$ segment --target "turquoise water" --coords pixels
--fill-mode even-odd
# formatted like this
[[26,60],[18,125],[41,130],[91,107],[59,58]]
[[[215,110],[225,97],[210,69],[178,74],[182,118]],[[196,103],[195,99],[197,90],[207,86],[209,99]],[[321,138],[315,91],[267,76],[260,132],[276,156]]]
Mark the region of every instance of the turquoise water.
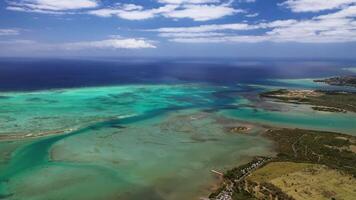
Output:
[[259,123],[266,125],[281,127],[300,128],[318,130],[340,132],[353,135],[356,135],[355,127],[356,121],[356,115],[353,113],[342,114],[338,113],[331,113],[314,111],[308,107],[297,106],[300,108],[298,109],[289,108],[287,111],[268,111],[261,109],[246,108],[238,109],[234,110],[222,111],[223,114],[242,120]]
[[[307,106],[300,106],[270,103],[269,110],[244,97],[247,87],[250,94],[255,96],[260,87],[254,86],[215,86],[200,84],[181,84],[179,85],[136,85],[50,90],[35,92],[15,92],[1,93],[0,104],[0,135],[27,137],[23,140],[3,140],[0,144],[2,154],[0,162],[0,198],[13,199],[45,200],[50,199],[173,199],[196,199],[207,196],[217,182],[217,177],[209,171],[213,169],[222,171],[247,161],[253,156],[274,154],[270,142],[256,134],[263,130],[264,125],[339,131],[351,134],[355,133],[355,114],[339,114],[314,111]],[[230,133],[226,128],[243,125],[252,127],[250,135],[238,135]]]
[[356,92],[356,88],[352,87],[332,86],[325,83],[319,82],[314,82],[314,80],[319,79],[321,80],[329,77],[320,77],[318,78],[311,78],[291,79],[268,79],[261,84],[249,84],[249,86],[270,90],[274,90],[283,88],[292,89],[303,89],[324,90],[333,90],[338,91],[340,90],[345,91]]

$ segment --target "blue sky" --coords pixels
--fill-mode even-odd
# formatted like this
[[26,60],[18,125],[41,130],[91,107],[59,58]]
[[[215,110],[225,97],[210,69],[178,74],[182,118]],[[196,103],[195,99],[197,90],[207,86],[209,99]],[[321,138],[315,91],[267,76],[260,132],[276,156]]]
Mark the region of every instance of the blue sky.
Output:
[[107,56],[128,57],[132,56],[165,57],[268,57],[335,58],[356,58],[356,0],[116,0],[5,0],[0,2],[0,56],[36,56],[52,57],[75,56]]

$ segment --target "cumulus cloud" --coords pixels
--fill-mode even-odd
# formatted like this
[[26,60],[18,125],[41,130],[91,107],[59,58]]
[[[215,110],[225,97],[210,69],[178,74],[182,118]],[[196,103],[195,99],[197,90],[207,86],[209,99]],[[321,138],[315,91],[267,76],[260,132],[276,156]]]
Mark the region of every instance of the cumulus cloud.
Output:
[[179,6],[175,5],[166,5],[158,8],[152,9],[146,9],[146,10],[141,6],[133,4],[123,4],[116,8],[107,8],[89,11],[88,13],[94,15],[101,17],[110,17],[115,16],[123,19],[132,20],[140,20],[153,18],[160,14],[170,12],[174,10]]
[[225,36],[225,34],[224,33],[212,32],[195,32],[197,33],[191,32],[169,32],[165,33],[161,33],[158,35],[162,37],[175,38],[190,38],[207,37],[212,37],[221,36]]
[[170,18],[190,18],[195,20],[196,21],[204,21],[222,18],[222,17],[230,15],[232,15],[239,12],[243,12],[242,10],[238,10],[231,7],[227,4],[215,5],[200,5],[202,4],[197,5],[193,4],[195,5],[185,5],[180,9],[176,9],[169,12],[163,13],[163,16]]
[[229,43],[234,42],[246,42],[251,43],[268,41],[271,42],[288,42],[311,43],[328,43],[351,42],[356,42],[356,6],[349,6],[333,12],[316,16],[310,19],[297,20],[293,19],[270,21],[272,22],[254,23],[214,24],[188,27],[168,27],[150,30],[149,31],[159,32],[159,36],[168,38],[168,41],[190,43],[221,43],[225,42]]
[[[277,20],[273,21],[257,21],[253,22],[247,21],[223,24],[208,24],[186,27],[165,27],[145,30],[152,32],[157,32],[158,36],[162,37],[175,42],[198,43],[264,42],[264,41],[275,42],[329,43],[332,42],[356,42],[356,0],[285,0],[284,2],[277,5],[286,7],[297,15],[301,12],[314,12],[307,16],[314,16],[307,18],[305,14],[302,18]],[[29,12],[50,13],[77,13],[88,14],[103,17],[116,17],[129,20],[142,20],[160,17],[172,19],[181,19],[186,18],[201,22],[218,19],[238,13],[245,13],[245,17],[257,17],[258,13],[248,13],[243,10],[235,8],[232,0],[155,0],[156,4],[148,6],[129,3],[119,3],[108,5],[102,4],[95,0],[11,0],[7,9],[12,10]],[[106,40],[82,42],[68,43],[59,46],[68,49],[83,49],[87,48],[102,49],[120,49],[155,48],[156,46],[150,41],[144,39],[115,37]],[[19,31],[10,29],[0,29],[0,35],[17,35]],[[256,0],[234,0],[238,3],[252,3]]]
[[219,3],[219,0],[158,0],[159,3],[170,4],[198,4],[215,3]]
[[143,20],[157,17],[161,17],[177,19],[186,18],[192,19],[195,21],[205,21],[217,19],[238,13],[244,12],[243,10],[234,8],[232,5],[233,0],[156,0],[156,3],[154,7],[148,7],[131,3],[113,3],[110,5],[100,4],[98,0],[9,0],[7,10],[48,14],[82,14],[84,13],[101,17],[116,17],[128,20]]
[[15,11],[32,12],[43,13],[56,14],[63,14],[64,11],[72,10],[85,9],[94,8],[98,6],[98,4],[96,0],[16,0],[12,1],[9,1],[9,5],[6,9]]
[[325,10],[339,9],[349,5],[354,4],[356,3],[356,0],[288,0],[284,2],[279,5],[284,6],[285,6],[290,9],[294,12],[317,12]]
[[281,27],[288,26],[296,22],[296,20],[278,20],[271,22],[267,23],[251,24],[243,23],[221,24],[216,24],[204,25],[189,27],[168,27],[156,29],[147,30],[147,31],[151,31],[163,33],[180,33],[184,32],[193,33],[200,33],[218,31],[240,31],[253,30],[263,28],[268,28]]
[[82,53],[95,51],[108,52],[108,50],[116,51],[120,50],[124,51],[131,50],[149,49],[156,48],[152,41],[150,41],[140,38],[124,38],[116,36],[109,39],[94,41],[86,41],[67,43],[49,43],[31,40],[18,39],[6,40],[0,40],[0,53],[6,55],[19,54],[31,52],[32,55],[39,54],[54,54],[62,53],[70,55],[75,52],[78,53]]
[[0,29],[0,36],[5,36],[18,35],[20,34],[19,30],[15,29]]
[[129,38],[120,38],[116,39],[111,39],[96,41],[77,42],[73,43],[67,43],[60,45],[59,46],[64,48],[68,50],[75,50],[96,49],[133,49],[152,48],[156,48],[156,46],[152,44],[152,42],[143,39]]
[[247,17],[251,18],[259,16],[259,13],[251,13],[244,16]]
[[316,17],[319,19],[326,19],[347,18],[352,18],[356,17],[356,5],[348,7],[347,7],[341,10],[336,12],[323,15]]
[[244,11],[242,10],[233,8],[231,5],[231,1],[223,2],[220,0],[158,0],[162,5],[156,8],[145,9],[143,6],[134,4],[118,4],[118,6],[110,8],[104,8],[90,11],[87,13],[101,17],[110,17],[115,16],[123,19],[132,20],[141,20],[148,19],[161,16],[168,18],[180,19],[181,18],[188,18],[192,19],[196,21],[205,21],[210,20],[217,19],[237,13]]
[[254,3],[257,1],[255,0],[240,0],[237,2],[244,3]]
[[26,40],[16,39],[14,40],[0,40],[0,44],[13,45],[29,45],[36,44],[36,41],[30,40]]

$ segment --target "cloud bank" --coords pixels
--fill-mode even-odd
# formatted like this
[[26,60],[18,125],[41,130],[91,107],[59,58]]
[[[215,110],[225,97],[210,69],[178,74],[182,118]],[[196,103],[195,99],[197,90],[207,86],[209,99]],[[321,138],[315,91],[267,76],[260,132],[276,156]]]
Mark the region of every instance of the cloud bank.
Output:
[[16,11],[31,12],[44,13],[53,14],[64,14],[64,11],[73,10],[83,9],[94,8],[98,6],[98,4],[96,0],[21,0],[17,1],[11,1],[10,0],[9,5],[6,9]]
[[195,21],[205,21],[217,19],[235,14],[245,12],[242,10],[233,8],[232,4],[233,0],[156,0],[157,7],[147,8],[141,5],[136,4],[116,3],[109,6],[105,6],[98,0],[11,0],[6,10],[48,14],[85,14],[94,15],[100,17],[116,17],[128,20],[142,20],[160,17],[175,19],[189,18]]
[[[352,42],[356,41],[356,5],[340,6],[352,1],[341,1],[337,4],[332,4],[335,11],[325,14],[315,16],[310,19],[305,19],[299,20],[293,19],[277,20],[268,22],[256,23],[242,23],[220,24],[213,24],[188,27],[167,27],[150,30],[151,31],[158,32],[159,36],[166,38],[170,41],[188,43],[220,43],[243,42],[248,43],[267,42],[287,42],[310,43],[329,43]],[[312,0],[325,6],[317,8],[326,10],[330,8],[330,4],[323,0],[324,4],[320,1]],[[292,2],[302,4],[305,0],[296,0]],[[251,34],[251,31],[259,32],[259,34]],[[288,3],[293,1],[285,1]]]
[[[285,16],[295,16],[272,20],[267,20],[260,16],[259,10],[246,10],[239,7],[241,5],[252,5],[263,0],[154,0],[153,4],[146,4],[126,3],[131,1],[105,4],[103,0],[8,0],[6,9],[12,11],[61,15],[88,15],[103,18],[117,18],[132,23],[142,20],[157,20],[157,18],[172,22],[173,26],[159,24],[154,28],[141,29],[140,27],[129,30],[138,35],[142,34],[144,38],[135,38],[131,35],[126,38],[113,38],[101,40],[81,41],[53,45],[36,43],[44,49],[78,50],[97,49],[101,50],[108,49],[149,49],[156,48],[158,43],[152,40],[166,41],[180,43],[222,43],[226,44],[272,42],[277,43],[287,42],[304,43],[339,43],[356,42],[356,0],[285,0],[274,5],[277,9],[290,14]],[[20,34],[20,29],[2,28],[0,32],[0,36],[9,36],[14,37]],[[23,45],[32,44],[31,40],[17,38],[7,41],[2,41],[1,44],[19,44]],[[180,20],[184,22],[188,21],[189,26],[181,25]]]
[[20,33],[20,31],[16,29],[0,29],[0,36],[4,36],[19,35]]
[[154,8],[144,8],[143,6],[134,4],[118,4],[114,7],[110,8],[106,8],[89,11],[88,13],[94,15],[101,17],[116,17],[128,20],[141,20],[159,17],[162,17],[176,19],[188,18],[197,21],[205,21],[217,19],[232,15],[237,13],[241,13],[245,11],[240,9],[236,9],[232,7],[232,1],[210,0],[158,0],[158,3],[162,4],[161,6]]
[[346,6],[349,6],[356,3],[356,0],[288,0],[278,5],[283,6],[284,6],[290,9],[294,12],[321,12],[319,11],[338,9],[342,8]]
[[152,44],[153,43],[144,39],[128,38],[122,38],[120,39],[111,39],[96,41],[77,42],[73,43],[67,43],[59,45],[61,47],[68,50],[75,50],[96,49],[113,49],[111,50],[120,49],[137,49],[152,48],[156,48],[156,46]]

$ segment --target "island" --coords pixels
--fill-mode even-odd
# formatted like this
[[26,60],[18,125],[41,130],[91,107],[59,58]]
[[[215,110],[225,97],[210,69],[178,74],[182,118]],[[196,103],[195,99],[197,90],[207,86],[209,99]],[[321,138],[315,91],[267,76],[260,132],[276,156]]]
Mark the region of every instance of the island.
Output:
[[248,131],[252,129],[250,127],[242,126],[237,126],[239,127],[234,127],[229,129],[230,132],[232,133],[247,134],[248,134]]
[[348,111],[352,112],[356,112],[356,93],[351,92],[339,91],[333,91],[311,90],[293,90],[281,89],[279,90],[271,91],[260,94],[261,98],[268,98],[277,100],[283,102],[287,103],[302,104],[307,104],[312,106],[311,108],[318,111],[339,112],[344,112],[344,113]]
[[351,75],[353,76],[344,76],[328,78],[319,80],[314,80],[314,82],[318,82],[325,83],[330,85],[339,86],[345,86],[356,87],[356,75]]

